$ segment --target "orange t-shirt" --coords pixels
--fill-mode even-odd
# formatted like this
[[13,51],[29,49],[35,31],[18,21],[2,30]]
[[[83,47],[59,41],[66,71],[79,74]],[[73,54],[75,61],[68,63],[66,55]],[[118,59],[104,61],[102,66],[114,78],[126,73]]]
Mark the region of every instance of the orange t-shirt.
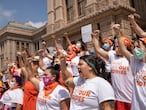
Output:
[[23,110],[36,110],[36,101],[38,93],[38,92],[34,86],[30,81],[26,81],[25,85],[24,86],[24,91],[23,106]]

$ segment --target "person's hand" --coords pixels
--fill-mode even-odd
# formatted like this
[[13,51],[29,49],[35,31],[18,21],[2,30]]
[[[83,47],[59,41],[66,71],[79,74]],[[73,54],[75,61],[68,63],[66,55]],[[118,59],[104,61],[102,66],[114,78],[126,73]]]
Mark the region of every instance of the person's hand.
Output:
[[52,35],[51,38],[54,39],[55,39],[55,35]]
[[23,54],[21,52],[17,52],[17,56],[21,56]]
[[133,14],[129,14],[131,15],[128,15],[128,19],[129,21],[133,21],[135,19]]
[[98,30],[96,30],[92,32],[91,35],[92,39],[94,37],[99,38],[100,31]]
[[44,41],[42,41],[42,48],[45,49],[46,47],[46,42]]
[[112,27],[112,28],[115,32],[117,34],[121,33],[120,32],[120,24],[114,24]]
[[21,55],[26,57],[27,56],[27,52],[25,51],[24,50],[21,54]]
[[32,62],[33,61],[33,57],[30,57],[26,58],[27,61]]
[[42,45],[46,45],[46,42],[44,41],[43,40]]
[[44,65],[43,58],[40,58],[39,61],[39,66],[44,72],[46,70],[45,63]]
[[44,51],[44,49],[40,49],[39,48],[38,53],[43,53]]
[[68,33],[66,31],[63,36],[66,37],[68,37]]

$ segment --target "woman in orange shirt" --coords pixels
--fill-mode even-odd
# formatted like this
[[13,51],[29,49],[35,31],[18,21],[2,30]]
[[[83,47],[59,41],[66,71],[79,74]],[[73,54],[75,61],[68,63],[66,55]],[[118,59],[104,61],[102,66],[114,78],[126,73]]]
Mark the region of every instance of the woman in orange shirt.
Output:
[[[31,81],[28,80],[27,75],[26,77],[27,79],[24,86],[24,91],[23,106],[23,110],[36,110],[36,101],[38,93],[38,92],[34,86]],[[37,73],[37,71],[36,71],[38,67],[39,63],[39,59],[36,58],[38,57],[34,57],[33,60],[33,72],[35,76]]]

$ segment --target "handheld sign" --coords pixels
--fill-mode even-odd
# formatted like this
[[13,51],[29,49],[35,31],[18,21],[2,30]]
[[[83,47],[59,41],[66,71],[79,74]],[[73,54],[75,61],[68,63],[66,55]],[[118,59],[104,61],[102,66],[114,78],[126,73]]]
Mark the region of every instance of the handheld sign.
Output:
[[90,42],[91,41],[91,37],[92,29],[92,24],[87,24],[89,25],[86,25],[82,27],[81,28],[82,41],[85,42],[83,43]]

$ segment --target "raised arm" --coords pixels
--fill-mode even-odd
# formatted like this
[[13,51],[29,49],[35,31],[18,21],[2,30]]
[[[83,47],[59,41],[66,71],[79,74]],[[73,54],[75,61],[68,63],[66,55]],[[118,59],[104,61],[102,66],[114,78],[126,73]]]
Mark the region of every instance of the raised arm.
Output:
[[68,70],[67,71],[66,63],[66,59],[64,55],[63,54],[62,52],[61,54],[60,61],[61,65],[60,63],[62,74],[63,79],[67,86],[72,87],[70,88],[74,88],[74,86],[75,86],[73,81],[73,77],[70,77],[70,74]]
[[128,18],[132,26],[132,27],[136,33],[137,34],[141,37],[146,37],[146,32],[144,32],[141,28],[136,22],[134,16],[135,15],[130,14],[132,15],[128,15]]
[[54,42],[54,44],[56,48],[57,52],[59,52],[59,46],[57,42],[56,37],[53,35],[51,36]]
[[72,44],[68,36],[68,33],[64,33],[64,37],[66,38],[68,44],[71,45],[72,45]]
[[91,34],[93,45],[95,49],[96,54],[98,55],[98,54],[107,60],[109,59],[108,52],[102,49],[99,44],[99,30],[96,30]]
[[119,48],[123,56],[124,55],[128,60],[129,62],[130,60],[130,56],[132,55],[127,49],[123,41],[122,36],[123,38],[122,33],[120,29],[120,25],[118,24],[114,24],[112,27],[115,32],[117,37],[118,43]]
[[50,59],[53,59],[53,56],[49,54],[47,50],[47,46],[45,45],[47,45],[45,41],[42,41],[42,49],[40,49],[40,52],[43,52],[40,54],[44,53],[44,55]]
[[[21,64],[23,67],[21,67],[21,69],[23,73],[27,79],[26,80],[30,80],[38,91],[39,90],[39,83],[40,81],[37,78],[35,78],[33,69],[32,69],[32,58],[27,58],[27,57],[24,57],[24,55],[22,57],[23,57],[23,61],[21,61]],[[24,61],[24,62],[23,61]],[[23,64],[24,63],[24,64]]]
[[60,50],[64,50],[61,44],[58,44],[56,37],[53,35],[51,36],[54,41],[54,44],[57,51],[57,54],[60,55]]

